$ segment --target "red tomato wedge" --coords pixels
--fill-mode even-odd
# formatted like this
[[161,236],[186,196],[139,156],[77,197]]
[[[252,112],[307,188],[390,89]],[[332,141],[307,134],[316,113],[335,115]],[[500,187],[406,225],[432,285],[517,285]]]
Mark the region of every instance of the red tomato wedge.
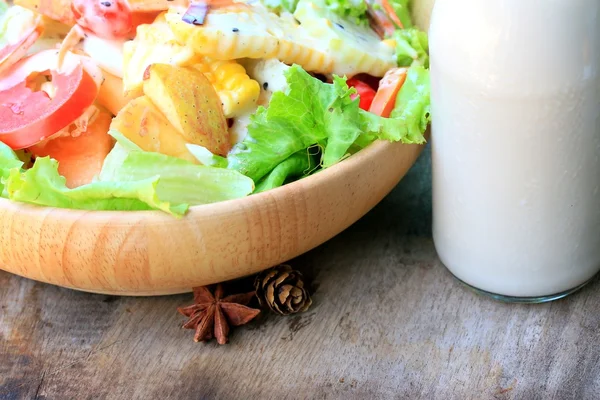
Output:
[[368,111],[370,107],[376,93],[372,87],[366,83],[356,78],[346,80],[349,87],[354,87],[358,93],[351,95],[352,100],[359,96],[359,107],[364,110]]
[[386,73],[379,83],[379,87],[370,106],[369,111],[383,117],[389,117],[395,105],[396,98],[407,77],[407,68],[393,68]]
[[[0,79],[0,140],[15,150],[29,147],[51,136],[70,124],[81,115],[93,103],[97,96],[99,87],[98,77],[94,76],[96,72],[89,73],[83,62],[76,55],[69,53],[62,66],[58,67],[59,58],[56,50],[50,50],[43,52],[37,53],[15,64],[8,74]],[[51,77],[51,95],[42,90],[34,90],[28,86],[28,78],[35,74],[39,74]]]

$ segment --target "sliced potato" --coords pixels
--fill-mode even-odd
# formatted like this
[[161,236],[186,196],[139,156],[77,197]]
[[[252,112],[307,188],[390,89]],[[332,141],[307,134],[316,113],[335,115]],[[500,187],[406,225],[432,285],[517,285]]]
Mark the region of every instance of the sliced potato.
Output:
[[190,143],[203,146],[215,154],[226,156],[231,147],[227,123],[223,111],[221,101],[214,88],[204,74],[192,68],[180,67],[164,64],[151,64],[144,74],[143,92],[165,116],[180,134]]
[[97,102],[103,106],[116,116],[126,104],[133,99],[142,95],[141,89],[139,92],[130,92],[125,95],[123,88],[123,83],[121,79],[103,70],[104,79],[99,92]]
[[185,140],[146,96],[142,96],[131,101],[121,110],[113,120],[111,124],[111,129],[115,129],[146,151],[156,152],[184,159],[193,162],[198,163],[197,159],[188,151]]

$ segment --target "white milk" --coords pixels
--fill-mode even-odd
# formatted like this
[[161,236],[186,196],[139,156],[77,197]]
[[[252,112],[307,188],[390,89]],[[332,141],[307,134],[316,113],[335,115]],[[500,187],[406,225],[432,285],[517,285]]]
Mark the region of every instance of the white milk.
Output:
[[437,0],[432,16],[430,38],[432,93],[433,230],[435,245],[441,260],[458,278],[477,288],[505,296],[530,297],[547,296],[575,288],[593,277],[600,269],[600,0]]

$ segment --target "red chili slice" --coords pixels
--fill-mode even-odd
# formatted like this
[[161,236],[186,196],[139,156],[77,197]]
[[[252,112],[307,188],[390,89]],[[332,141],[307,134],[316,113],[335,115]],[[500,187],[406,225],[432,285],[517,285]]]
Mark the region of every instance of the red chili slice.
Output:
[[83,69],[82,65],[78,65],[68,73],[51,72],[52,82],[55,92],[52,98],[44,91],[34,91],[30,89],[25,81],[0,92],[0,140],[15,150],[29,147],[51,136],[70,124],[80,116],[94,101],[98,92],[96,81]]

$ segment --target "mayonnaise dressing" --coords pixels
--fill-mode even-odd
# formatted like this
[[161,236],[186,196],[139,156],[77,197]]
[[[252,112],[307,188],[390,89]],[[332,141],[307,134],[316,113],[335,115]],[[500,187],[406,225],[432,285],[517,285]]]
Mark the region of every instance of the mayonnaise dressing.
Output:
[[433,233],[435,245],[441,260],[457,277],[474,287],[505,296],[528,297],[547,296],[575,288],[593,277],[600,268],[600,0],[438,0],[433,10],[430,33],[432,92]]

